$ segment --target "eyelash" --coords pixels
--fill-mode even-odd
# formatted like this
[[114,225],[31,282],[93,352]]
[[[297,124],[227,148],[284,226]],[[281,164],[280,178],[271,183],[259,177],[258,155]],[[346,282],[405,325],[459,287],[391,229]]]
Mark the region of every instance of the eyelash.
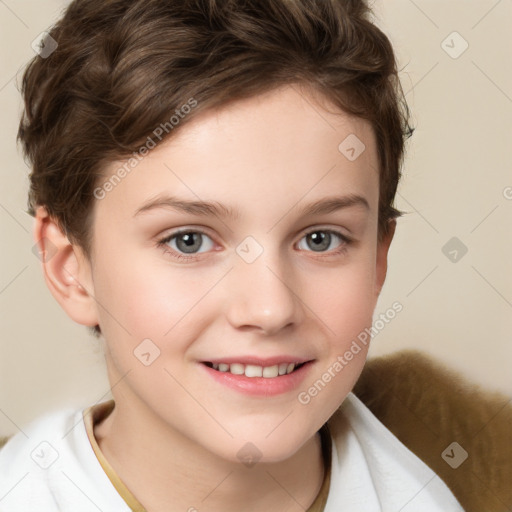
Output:
[[[169,248],[167,245],[172,239],[182,234],[197,233],[212,238],[206,232],[199,229],[184,229],[175,232],[157,241],[157,247],[162,248],[165,254],[169,254],[174,258],[180,260],[185,260],[189,261],[193,260],[197,260],[197,253],[191,256],[185,255]],[[319,252],[320,258],[323,253],[330,256],[344,254],[353,242],[353,240],[337,230],[317,228],[304,233],[300,240],[301,240],[311,234],[318,232],[333,234],[339,237],[342,242],[341,246],[334,250],[325,253]],[[311,253],[315,251],[307,251]]]

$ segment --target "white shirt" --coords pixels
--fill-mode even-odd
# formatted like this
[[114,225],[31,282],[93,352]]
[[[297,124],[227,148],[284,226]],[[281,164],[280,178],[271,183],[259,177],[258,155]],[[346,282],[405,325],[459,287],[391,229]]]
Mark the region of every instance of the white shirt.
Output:
[[[83,416],[84,410],[62,409],[39,417],[11,439],[0,451],[0,512],[131,512],[130,508],[118,492],[101,466],[88,438]],[[354,394],[350,393],[328,423],[332,437],[332,455],[330,489],[324,512],[338,512],[342,510],[364,512],[461,512],[462,508],[444,482],[386,428]]]

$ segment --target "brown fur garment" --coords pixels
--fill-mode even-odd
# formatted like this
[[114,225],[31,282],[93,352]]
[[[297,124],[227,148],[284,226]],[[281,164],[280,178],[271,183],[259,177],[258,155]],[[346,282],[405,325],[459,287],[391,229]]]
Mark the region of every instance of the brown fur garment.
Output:
[[[441,363],[417,351],[405,350],[388,356],[369,359],[353,391],[386,427],[406,446],[442,478],[467,512],[512,512],[512,399],[497,392],[484,391],[447,368]],[[454,470],[441,456],[442,452],[453,442],[457,442],[468,454],[468,458]]]

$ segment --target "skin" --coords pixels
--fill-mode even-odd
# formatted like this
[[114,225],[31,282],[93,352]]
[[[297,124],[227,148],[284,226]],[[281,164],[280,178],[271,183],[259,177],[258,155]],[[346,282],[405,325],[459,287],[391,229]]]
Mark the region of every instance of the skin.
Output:
[[[33,236],[44,246],[46,237],[55,247],[55,254],[42,265],[50,291],[71,318],[82,325],[100,325],[105,341],[105,356],[116,407],[110,416],[95,428],[95,436],[107,459],[130,490],[150,512],[200,510],[228,512],[243,509],[250,503],[253,511],[304,511],[313,501],[324,477],[318,430],[336,410],[353,387],[363,367],[367,350],[363,350],[305,406],[298,401],[297,394],[308,389],[350,346],[359,333],[372,324],[372,315],[386,275],[388,251],[396,225],[393,220],[389,237],[377,243],[377,224],[379,181],[376,144],[372,128],[366,121],[345,115],[312,93],[295,84],[200,115],[155,149],[103,199],[95,201],[91,262],[66,238],[42,207],[37,212]],[[269,357],[283,354],[300,356],[314,361],[304,382],[296,390],[269,398],[248,396],[215,382],[202,368],[200,361],[242,355]],[[164,192],[188,200],[215,201],[239,210],[237,218],[193,215],[170,208],[157,208],[133,217],[145,202]],[[179,228],[202,229],[207,235],[192,260],[179,260],[177,239],[160,248],[156,243]],[[370,209],[357,205],[329,213],[302,216],[301,207],[321,199],[355,193],[366,198]],[[349,161],[337,148],[349,134],[356,134],[367,148],[355,161]],[[328,247],[317,250],[306,233],[331,229],[353,239],[348,245],[334,234]],[[254,238],[264,251],[253,263],[246,263],[235,250],[248,235]],[[150,338],[161,354],[147,367],[133,353],[142,340]],[[237,452],[249,441],[263,454],[261,460],[251,469],[240,463]],[[107,178],[122,164],[117,162],[104,171]]]

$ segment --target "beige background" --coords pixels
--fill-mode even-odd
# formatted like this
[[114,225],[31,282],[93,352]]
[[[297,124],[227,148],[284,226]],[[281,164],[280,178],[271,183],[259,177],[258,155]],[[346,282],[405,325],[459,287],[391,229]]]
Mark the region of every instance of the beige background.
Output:
[[[400,220],[390,254],[388,278],[376,311],[376,318],[398,300],[404,308],[374,339],[371,354],[378,355],[413,346],[432,354],[487,388],[501,390],[512,396],[511,362],[512,358],[512,162],[512,75],[510,31],[512,24],[512,2],[505,0],[436,0],[380,0],[374,4],[378,22],[394,43],[399,59],[402,83],[417,129],[409,143],[403,179],[397,199],[398,208],[411,212]],[[69,405],[85,406],[110,397],[100,344],[66,316],[45,286],[39,261],[32,252],[32,218],[25,214],[28,170],[14,142],[21,105],[15,77],[33,54],[30,43],[55,20],[66,2],[55,0],[1,0],[0,5],[0,56],[1,156],[0,227],[2,235],[0,279],[0,434],[9,434],[44,411]],[[455,236],[469,249],[455,264],[441,250]],[[458,58],[452,58],[466,40],[469,46]]]

